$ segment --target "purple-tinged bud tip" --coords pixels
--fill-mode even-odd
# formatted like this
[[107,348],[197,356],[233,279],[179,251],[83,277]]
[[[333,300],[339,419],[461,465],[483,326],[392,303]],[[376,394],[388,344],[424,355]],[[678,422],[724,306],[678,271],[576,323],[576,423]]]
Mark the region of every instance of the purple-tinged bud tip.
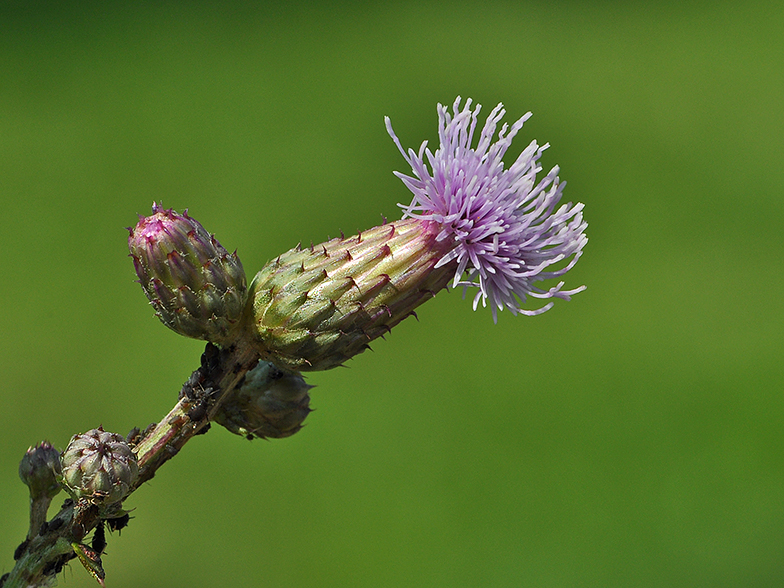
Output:
[[40,497],[53,498],[61,489],[57,479],[61,474],[60,452],[55,449],[49,442],[43,441],[37,445],[30,447],[25,454],[19,465],[19,475],[23,482],[29,487],[31,497],[36,500]]
[[129,247],[139,281],[156,313],[164,324],[179,334],[220,344],[229,344],[234,341],[241,329],[241,318],[247,295],[247,286],[244,270],[236,253],[230,253],[197,221],[188,216],[187,211],[180,214],[154,203],[152,216],[141,217],[136,226],[129,230]]

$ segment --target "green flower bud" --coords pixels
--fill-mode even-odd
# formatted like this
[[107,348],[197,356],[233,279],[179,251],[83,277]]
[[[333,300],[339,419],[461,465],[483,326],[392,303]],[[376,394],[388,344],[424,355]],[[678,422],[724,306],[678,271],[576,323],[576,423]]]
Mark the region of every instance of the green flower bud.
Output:
[[187,211],[181,215],[153,203],[153,216],[141,217],[136,227],[130,229],[129,248],[139,280],[158,317],[165,325],[181,335],[227,345],[235,340],[240,329],[240,320],[247,296],[247,286],[244,270],[236,253],[229,254],[212,235],[208,233],[200,223],[188,216]]
[[336,238],[315,247],[293,249],[270,262],[258,273],[250,287],[255,321],[254,333],[258,349],[264,358],[286,368],[296,370],[323,370],[335,367],[368,348],[368,343],[387,332],[447,285],[455,273],[455,262],[440,262],[455,245],[437,240],[440,227],[434,222],[406,219],[373,228],[350,238]]
[[241,387],[234,391],[230,397],[224,401],[214,420],[233,433],[250,438],[283,438],[294,434],[302,428],[302,423],[310,411],[309,406],[310,398],[308,392],[312,387],[306,383],[299,373],[282,369],[269,362],[260,361],[255,368],[248,372]]
[[60,492],[61,487],[57,479],[62,473],[60,454],[49,442],[45,441],[29,448],[19,465],[19,475],[23,482],[29,487],[31,499],[35,500],[41,498],[51,499]]
[[123,437],[115,433],[105,432],[101,427],[73,437],[62,456],[62,468],[64,482],[76,498],[85,498],[94,503],[107,506],[121,501],[128,493],[138,478],[138,467],[136,457]]

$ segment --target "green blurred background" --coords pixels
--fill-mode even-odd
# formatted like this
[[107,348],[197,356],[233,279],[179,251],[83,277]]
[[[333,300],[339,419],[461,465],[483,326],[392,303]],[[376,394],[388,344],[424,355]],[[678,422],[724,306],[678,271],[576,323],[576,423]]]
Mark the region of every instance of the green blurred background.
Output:
[[[127,502],[135,517],[119,538],[111,535],[105,563],[109,586],[415,587],[745,587],[784,586],[784,398],[782,278],[784,206],[784,7],[779,3],[440,3],[216,4],[4,4],[0,10],[0,220],[2,287],[0,291],[0,573],[8,571],[27,526],[27,490],[17,478],[17,464],[28,445],[46,438],[62,449],[72,434],[98,426],[123,433],[163,417],[198,360],[203,344],[179,337],[159,324],[135,280],[126,247],[127,227],[156,200],[189,212],[241,257],[249,274],[291,246],[371,227],[411,198],[392,170],[408,171],[382,125],[388,114],[405,146],[436,138],[436,103],[467,95],[489,108],[503,100],[510,121],[532,110],[511,156],[533,139],[551,143],[543,166],[561,165],[567,199],[584,202],[590,243],[566,284],[589,289],[536,319],[472,310],[459,292],[443,293],[346,368],[311,375],[315,411],[300,434],[282,441],[245,441],[218,427],[194,441]],[[96,585],[77,562],[60,579],[71,588]]]

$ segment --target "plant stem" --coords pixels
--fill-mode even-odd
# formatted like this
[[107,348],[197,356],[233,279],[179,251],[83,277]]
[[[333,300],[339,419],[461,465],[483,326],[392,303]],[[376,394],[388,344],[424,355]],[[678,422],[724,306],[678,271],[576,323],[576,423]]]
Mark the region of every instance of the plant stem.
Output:
[[28,541],[33,539],[39,532],[43,524],[45,523],[48,509],[52,501],[51,497],[47,495],[35,497],[34,499],[31,495],[30,502],[30,524],[27,539]]
[[[140,468],[138,481],[128,495],[154,476],[157,470],[177,453],[195,435],[205,432],[224,399],[241,383],[245,375],[259,360],[258,353],[242,341],[226,349],[220,349],[208,343],[202,358],[202,366],[193,373],[180,392],[180,399],[173,408],[159,423],[131,441],[137,441],[134,448]],[[54,585],[57,575],[65,564],[76,556],[72,544],[81,542],[106,517],[100,506],[83,499],[76,502],[70,499],[65,501],[59,513],[50,522],[39,525],[40,531],[20,545],[15,554],[17,560],[13,569],[0,584],[4,588],[34,588]],[[35,512],[37,519],[45,520],[46,513]],[[119,503],[115,510],[122,514]]]

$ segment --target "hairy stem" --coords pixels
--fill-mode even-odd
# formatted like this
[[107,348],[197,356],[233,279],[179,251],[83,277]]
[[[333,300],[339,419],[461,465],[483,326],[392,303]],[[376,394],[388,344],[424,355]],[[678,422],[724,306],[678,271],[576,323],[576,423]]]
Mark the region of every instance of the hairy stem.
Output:
[[39,532],[42,526],[46,521],[47,512],[52,500],[52,498],[48,496],[40,496],[36,498],[31,497],[30,502],[30,524],[27,539],[29,541],[33,539]]

